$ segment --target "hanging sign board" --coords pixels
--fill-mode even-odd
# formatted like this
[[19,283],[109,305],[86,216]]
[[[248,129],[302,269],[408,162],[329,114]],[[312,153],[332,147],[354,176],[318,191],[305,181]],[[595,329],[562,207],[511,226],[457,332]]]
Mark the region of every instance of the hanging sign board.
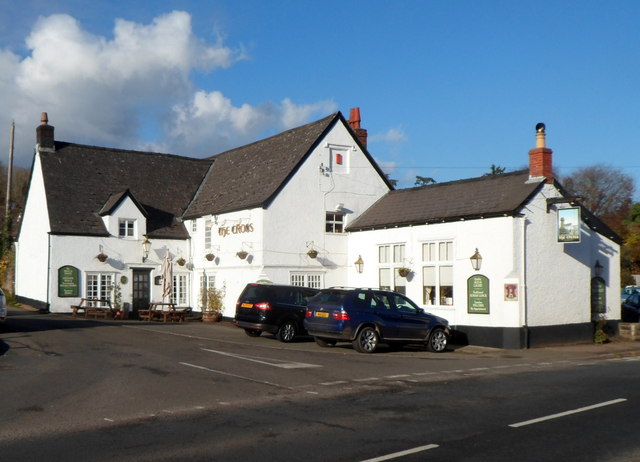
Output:
[[469,278],[467,282],[468,308],[468,313],[477,314],[489,314],[489,280],[486,276],[480,275],[474,275]]
[[557,209],[557,215],[558,219],[557,226],[557,241],[560,243],[580,243],[580,207],[573,207],[571,208]]
[[79,297],[79,270],[73,266],[67,265],[68,266],[63,266],[58,269],[58,297]]

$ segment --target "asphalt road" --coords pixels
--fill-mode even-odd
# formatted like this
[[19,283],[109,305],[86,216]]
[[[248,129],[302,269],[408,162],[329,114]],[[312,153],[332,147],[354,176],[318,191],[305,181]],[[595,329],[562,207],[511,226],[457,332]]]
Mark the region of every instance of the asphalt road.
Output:
[[418,348],[383,350],[373,355],[359,354],[348,345],[322,349],[309,339],[286,345],[269,336],[251,338],[227,323],[208,325],[197,323],[174,324],[85,320],[13,310],[8,328],[0,334],[0,461],[151,460],[267,461],[285,460],[334,461],[394,460],[507,461],[640,461],[640,446],[634,432],[640,417],[640,348],[634,343],[514,351],[464,347],[437,354]]

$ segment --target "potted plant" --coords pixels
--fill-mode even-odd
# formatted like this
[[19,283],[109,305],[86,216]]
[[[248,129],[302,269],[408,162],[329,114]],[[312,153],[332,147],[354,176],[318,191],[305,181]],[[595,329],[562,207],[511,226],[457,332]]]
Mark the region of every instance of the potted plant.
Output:
[[105,262],[108,258],[108,257],[105,253],[101,252],[95,257],[101,262]]
[[400,267],[402,268],[398,268],[398,274],[402,277],[407,277],[411,271],[410,268],[404,267]]
[[243,260],[248,256],[248,252],[242,250],[238,252],[236,254],[239,258]]
[[176,261],[176,263],[180,266],[184,266],[186,262],[186,261],[183,257],[179,257]]
[[214,287],[212,288],[204,288],[201,290],[202,322],[219,322],[222,318],[222,314],[226,287],[224,286],[219,289]]
[[316,258],[318,254],[317,250],[313,249],[312,249],[308,251],[307,254],[310,258],[314,259]]
[[205,256],[205,258],[209,261],[213,261],[215,257],[214,254],[210,253],[207,253]]

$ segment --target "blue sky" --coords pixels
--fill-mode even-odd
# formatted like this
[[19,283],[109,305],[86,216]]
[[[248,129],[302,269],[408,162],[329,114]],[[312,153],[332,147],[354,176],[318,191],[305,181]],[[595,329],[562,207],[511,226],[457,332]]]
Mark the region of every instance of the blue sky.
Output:
[[441,182],[483,175],[494,164],[513,170],[527,166],[529,149],[535,146],[534,126],[541,121],[547,125],[547,145],[554,150],[554,166],[561,175],[569,175],[577,168],[603,164],[622,169],[636,179],[640,174],[640,94],[639,90],[640,2],[478,0],[352,1],[112,1],[0,0],[0,153],[8,151],[9,124],[15,119],[17,164],[30,166],[40,112],[47,111],[58,140],[205,157],[340,111],[347,116],[351,107],[361,107],[362,125],[369,132],[369,151],[400,186],[412,186],[417,174]]

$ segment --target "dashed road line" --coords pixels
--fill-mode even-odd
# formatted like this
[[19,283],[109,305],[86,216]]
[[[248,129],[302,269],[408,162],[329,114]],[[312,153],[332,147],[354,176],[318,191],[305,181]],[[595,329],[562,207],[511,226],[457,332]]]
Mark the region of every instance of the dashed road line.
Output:
[[613,400],[592,405],[580,408],[558,413],[546,416],[517,423],[511,424],[508,426],[513,428],[517,428],[541,422],[558,418],[564,417],[570,415],[595,409],[627,401],[627,399],[621,398]]
[[430,444],[398,452],[362,461],[363,462],[381,462],[389,460],[424,451],[440,447],[436,444]]

